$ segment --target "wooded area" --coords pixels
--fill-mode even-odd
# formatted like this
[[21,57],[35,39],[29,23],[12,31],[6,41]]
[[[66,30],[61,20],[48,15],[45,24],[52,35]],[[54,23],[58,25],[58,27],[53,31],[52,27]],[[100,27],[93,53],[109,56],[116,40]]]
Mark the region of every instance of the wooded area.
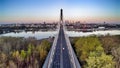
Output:
[[51,46],[50,47],[51,43],[50,41],[45,39],[43,40],[38,40],[34,38],[29,38],[25,39],[27,38],[13,37],[0,37],[0,68],[41,68],[48,53]]
[[120,68],[120,36],[112,36],[106,35],[108,36],[97,36],[99,37],[95,36],[83,37],[79,37],[71,38],[71,42],[75,51],[80,62],[83,68]]

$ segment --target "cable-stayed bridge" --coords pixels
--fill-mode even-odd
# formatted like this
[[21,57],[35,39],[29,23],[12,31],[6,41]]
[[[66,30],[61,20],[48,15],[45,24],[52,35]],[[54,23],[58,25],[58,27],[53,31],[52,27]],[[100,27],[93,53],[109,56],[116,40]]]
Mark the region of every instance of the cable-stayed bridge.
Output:
[[43,66],[43,68],[81,68],[81,67],[76,56],[74,51],[72,47],[68,36],[65,32],[66,32],[65,26],[63,20],[63,11],[61,8],[60,12],[61,10],[60,17],[60,22],[58,24],[57,31],[58,31],[57,35],[56,35],[52,46],[47,57]]

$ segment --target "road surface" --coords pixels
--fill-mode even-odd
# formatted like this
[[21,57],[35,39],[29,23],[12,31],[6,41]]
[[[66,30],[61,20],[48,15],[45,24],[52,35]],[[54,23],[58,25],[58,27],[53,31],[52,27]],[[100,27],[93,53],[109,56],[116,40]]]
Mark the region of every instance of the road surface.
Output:
[[67,45],[65,38],[64,31],[63,32],[63,28],[61,25],[60,28],[57,42],[55,52],[53,58],[52,64],[52,68],[73,68],[71,65],[70,56],[69,58],[69,53]]

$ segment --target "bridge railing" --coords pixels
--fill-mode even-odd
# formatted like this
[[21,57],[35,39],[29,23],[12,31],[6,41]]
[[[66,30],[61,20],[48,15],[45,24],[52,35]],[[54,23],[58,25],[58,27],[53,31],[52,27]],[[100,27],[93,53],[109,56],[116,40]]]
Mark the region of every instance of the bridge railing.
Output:
[[56,46],[58,37],[60,26],[59,24],[57,27],[57,33],[54,40],[51,48],[47,56],[42,68],[51,68],[51,64],[53,60],[53,56],[55,51]]
[[68,48],[70,56],[71,61],[72,63],[72,67],[75,68],[81,68],[80,64],[73,49],[70,42],[68,35],[65,33],[66,29],[64,25],[63,29],[65,34],[65,37]]

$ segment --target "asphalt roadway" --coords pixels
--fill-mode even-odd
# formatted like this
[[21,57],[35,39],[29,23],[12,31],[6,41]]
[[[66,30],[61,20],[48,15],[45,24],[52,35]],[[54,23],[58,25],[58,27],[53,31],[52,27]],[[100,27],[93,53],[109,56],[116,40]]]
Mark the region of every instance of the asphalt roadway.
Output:
[[67,45],[65,38],[65,37],[62,25],[61,24],[58,37],[55,51],[53,58],[52,64],[52,68],[72,68],[70,59],[69,54],[68,48]]

